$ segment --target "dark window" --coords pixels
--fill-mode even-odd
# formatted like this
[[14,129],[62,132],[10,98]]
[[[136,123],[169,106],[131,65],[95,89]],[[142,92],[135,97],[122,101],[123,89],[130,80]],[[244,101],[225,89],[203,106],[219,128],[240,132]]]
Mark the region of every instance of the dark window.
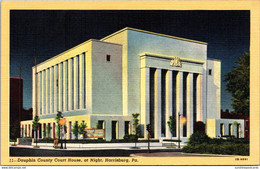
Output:
[[130,123],[130,121],[125,121],[125,135],[129,135]]
[[117,139],[117,138],[118,129],[117,124],[118,126],[117,121],[112,121],[112,139]]
[[220,130],[221,138],[224,134],[224,124],[222,122],[220,125]]
[[106,59],[109,63],[110,61],[111,56],[110,55],[106,55]]
[[103,120],[99,120],[97,126],[98,129],[103,129],[104,127],[104,121]]
[[209,75],[212,75],[212,69],[209,69]]

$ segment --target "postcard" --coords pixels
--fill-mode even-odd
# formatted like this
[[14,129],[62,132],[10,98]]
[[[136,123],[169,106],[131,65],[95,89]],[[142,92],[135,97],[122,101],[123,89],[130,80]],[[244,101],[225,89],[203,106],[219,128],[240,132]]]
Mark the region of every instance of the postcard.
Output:
[[136,166],[203,166],[228,166],[259,165],[259,56],[259,29],[260,1],[88,1],[1,1],[1,8],[1,166],[8,166]]

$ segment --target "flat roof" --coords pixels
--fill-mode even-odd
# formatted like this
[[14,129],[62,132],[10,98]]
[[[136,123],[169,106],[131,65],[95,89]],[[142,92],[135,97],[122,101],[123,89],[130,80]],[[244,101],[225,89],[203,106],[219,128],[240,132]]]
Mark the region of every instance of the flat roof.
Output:
[[101,39],[101,41],[102,41],[111,37],[126,30],[130,30],[146,33],[155,35],[171,38],[181,40],[190,42],[202,44],[207,45],[208,43],[200,41],[193,40],[185,38],[183,38],[175,36],[169,35],[158,33],[153,32],[139,29],[129,27],[125,27],[127,28],[124,28],[116,32]]
[[[94,39],[90,39],[77,45],[67,50],[66,50],[63,52],[48,59],[36,65],[38,66],[47,62],[51,60],[67,53],[70,51],[75,49],[83,45],[92,41],[98,42],[111,44],[116,45],[123,46],[120,44],[114,43],[101,41],[101,40]],[[31,67],[33,68],[36,66]]]
[[206,59],[209,60],[217,61],[221,62],[221,60],[220,59],[208,58]]

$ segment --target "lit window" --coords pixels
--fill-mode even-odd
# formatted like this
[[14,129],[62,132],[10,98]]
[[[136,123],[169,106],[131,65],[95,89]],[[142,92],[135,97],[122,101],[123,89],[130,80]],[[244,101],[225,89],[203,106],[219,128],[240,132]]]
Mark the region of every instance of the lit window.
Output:
[[109,63],[110,61],[111,56],[110,55],[106,55],[106,59]]

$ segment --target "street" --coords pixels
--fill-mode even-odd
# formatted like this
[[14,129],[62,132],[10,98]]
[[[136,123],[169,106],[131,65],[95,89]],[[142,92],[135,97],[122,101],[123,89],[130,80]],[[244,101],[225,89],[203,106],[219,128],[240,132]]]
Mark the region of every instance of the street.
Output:
[[151,153],[148,153],[148,151],[144,149],[114,149],[92,150],[74,150],[46,149],[25,148],[19,147],[10,147],[10,156],[15,157],[46,157],[125,157],[136,156],[157,157],[173,157],[194,156],[208,156],[206,157],[213,156],[220,156],[218,155],[210,155],[194,154],[190,154],[182,153],[181,150],[175,149],[155,149],[151,150]]

